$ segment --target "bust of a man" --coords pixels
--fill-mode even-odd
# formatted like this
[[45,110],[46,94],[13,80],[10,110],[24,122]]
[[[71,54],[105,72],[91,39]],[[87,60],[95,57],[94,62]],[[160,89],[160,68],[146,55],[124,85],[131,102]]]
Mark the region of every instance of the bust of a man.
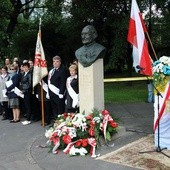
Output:
[[96,30],[92,25],[88,25],[84,27],[81,33],[82,43],[84,44],[81,48],[77,49],[75,53],[76,57],[80,63],[81,63],[83,67],[88,67],[92,65],[97,59],[102,58],[104,57],[106,50],[106,48],[100,44],[96,43],[95,40],[96,39],[98,35]]

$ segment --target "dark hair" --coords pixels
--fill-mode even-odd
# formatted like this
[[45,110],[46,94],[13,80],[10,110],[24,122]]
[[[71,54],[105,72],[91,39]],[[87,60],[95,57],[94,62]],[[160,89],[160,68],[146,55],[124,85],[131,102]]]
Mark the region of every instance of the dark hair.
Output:
[[53,60],[59,60],[61,63],[61,57],[57,55],[53,57]]
[[7,66],[2,66],[1,69],[5,69],[7,71],[8,70]]
[[30,64],[27,62],[22,64],[24,66],[28,66],[26,67],[30,68]]

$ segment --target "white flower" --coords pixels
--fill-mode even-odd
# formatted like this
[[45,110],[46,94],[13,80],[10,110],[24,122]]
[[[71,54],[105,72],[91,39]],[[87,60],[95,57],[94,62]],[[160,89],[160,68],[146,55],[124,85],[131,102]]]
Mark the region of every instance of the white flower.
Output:
[[81,127],[82,125],[82,131],[86,131],[87,127],[87,123],[85,122],[86,123],[82,123]]
[[69,153],[69,154],[74,156],[75,154],[76,156],[76,148],[73,146],[75,145],[73,145],[70,150]]
[[59,122],[64,122],[64,119],[60,119]]
[[99,123],[100,121],[100,117],[95,117],[94,116],[93,121]]
[[79,149],[79,154],[82,156],[86,155],[88,153],[86,149],[82,147]]
[[80,113],[76,114],[72,121],[73,125],[77,126],[75,127],[80,127],[84,118],[85,118],[85,115],[84,115]]
[[158,73],[162,73],[163,71],[163,69],[162,69],[164,65],[161,63],[157,64],[157,65],[153,67],[153,72],[156,73],[154,72]]
[[82,121],[85,122],[86,122],[86,118],[84,117]]
[[72,138],[76,137],[77,136],[76,133],[76,129],[73,127],[69,127],[68,130],[69,131],[68,135]]
[[160,62],[168,65],[169,61],[169,57],[165,56],[162,56],[159,60]]
[[45,131],[45,136],[46,138],[50,138],[52,135],[54,131],[54,129],[52,128],[49,129]]
[[82,147],[80,148],[75,148],[74,145],[73,145],[70,150],[69,153],[71,155],[75,155],[80,154],[82,156],[86,155],[88,153],[86,149]]

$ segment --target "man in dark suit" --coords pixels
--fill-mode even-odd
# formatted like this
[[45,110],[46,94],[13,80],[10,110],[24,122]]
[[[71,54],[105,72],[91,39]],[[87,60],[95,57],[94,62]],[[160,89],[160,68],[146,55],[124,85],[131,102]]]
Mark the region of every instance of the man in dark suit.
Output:
[[48,76],[48,80],[49,94],[52,110],[52,112],[54,117],[58,116],[59,114],[63,114],[65,109],[64,99],[64,95],[66,88],[66,71],[64,67],[62,66],[61,65],[61,58],[59,56],[55,56],[54,58],[53,56],[53,69],[51,69]]

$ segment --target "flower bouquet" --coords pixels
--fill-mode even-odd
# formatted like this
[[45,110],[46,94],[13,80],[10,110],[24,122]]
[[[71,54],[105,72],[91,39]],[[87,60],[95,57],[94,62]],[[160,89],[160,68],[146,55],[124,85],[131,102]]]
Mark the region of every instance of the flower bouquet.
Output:
[[153,78],[154,84],[158,89],[161,93],[162,92],[165,90],[165,87],[167,83],[170,79],[170,57],[164,56],[163,56],[158,59],[160,60],[155,61],[153,64]]
[[63,149],[63,152],[67,154],[74,155],[85,155],[89,153],[91,154],[91,157],[97,157],[96,153],[95,152],[96,148],[99,144],[99,138],[102,134],[106,142],[111,140],[111,136],[118,131],[115,130],[118,126],[118,125],[114,120],[113,118],[107,110],[99,111],[95,109],[94,109],[91,114],[87,115],[86,115],[84,111],[81,115],[81,113],[64,113],[63,115],[59,115],[53,126],[46,130],[45,135],[48,139],[47,143],[51,148],[52,153],[56,154],[57,152],[58,154],[58,149]]

